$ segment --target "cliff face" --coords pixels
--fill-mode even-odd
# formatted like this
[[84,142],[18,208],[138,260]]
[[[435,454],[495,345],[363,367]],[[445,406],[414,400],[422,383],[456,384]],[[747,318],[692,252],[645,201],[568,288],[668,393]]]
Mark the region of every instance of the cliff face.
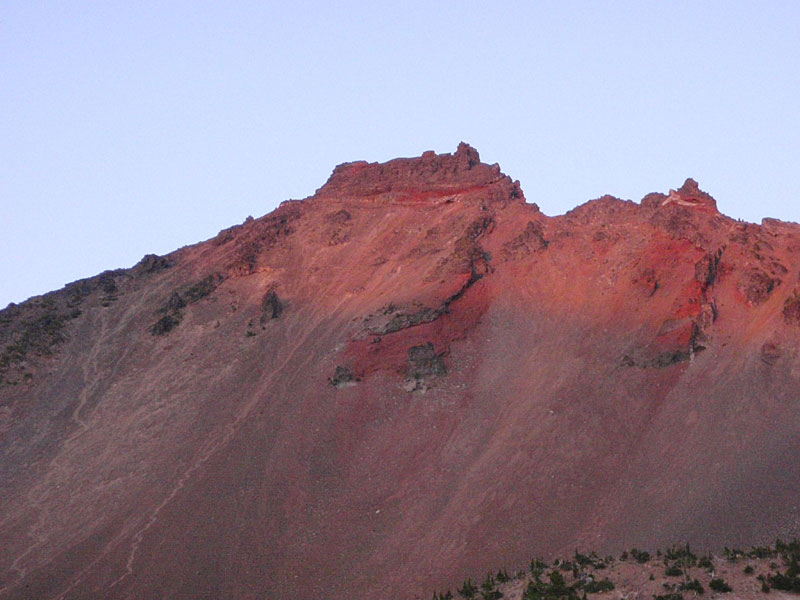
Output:
[[522,567],[534,555],[585,549],[609,551],[687,541],[698,547],[747,544],[800,533],[800,399],[800,226],[768,219],[755,226],[720,215],[713,199],[691,180],[668,194],[649,194],[638,204],[605,196],[557,217],[545,216],[498,167],[481,164],[477,152],[463,143],[454,154],[341,165],[317,193],[164,257],[149,256],[132,269],[109,272],[0,311],[0,598],[141,598],[146,597],[247,598],[387,597],[423,593],[497,566]]

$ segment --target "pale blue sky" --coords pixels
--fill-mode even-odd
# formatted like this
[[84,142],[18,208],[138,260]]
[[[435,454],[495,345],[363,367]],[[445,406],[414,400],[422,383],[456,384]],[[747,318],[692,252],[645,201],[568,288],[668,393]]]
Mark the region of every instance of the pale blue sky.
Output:
[[651,190],[665,192],[691,175],[716,198],[722,212],[756,223],[766,215],[800,222],[800,2],[336,2],[4,2],[0,3],[0,191],[2,213],[0,307],[107,269],[131,266],[146,253],[163,253],[207,238],[250,215],[263,216],[284,199],[311,196],[338,163],[355,160],[381,161],[428,151],[452,152],[461,139],[476,146],[485,162],[497,162],[547,214],[558,214],[605,192],[636,201]]

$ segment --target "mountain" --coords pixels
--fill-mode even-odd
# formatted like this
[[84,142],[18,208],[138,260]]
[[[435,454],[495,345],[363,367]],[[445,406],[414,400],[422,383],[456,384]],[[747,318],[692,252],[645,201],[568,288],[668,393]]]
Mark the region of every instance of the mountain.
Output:
[[651,193],[639,203],[603,196],[558,217],[545,216],[496,165],[481,164],[477,151],[462,142],[455,153],[339,166],[315,194],[165,256],[148,255],[133,268],[108,272],[0,311],[0,598],[388,598],[421,596],[497,566],[524,567],[533,556],[658,547],[687,541],[700,550],[755,543],[800,534],[800,225],[765,218],[759,226],[727,218],[691,178],[669,194]]

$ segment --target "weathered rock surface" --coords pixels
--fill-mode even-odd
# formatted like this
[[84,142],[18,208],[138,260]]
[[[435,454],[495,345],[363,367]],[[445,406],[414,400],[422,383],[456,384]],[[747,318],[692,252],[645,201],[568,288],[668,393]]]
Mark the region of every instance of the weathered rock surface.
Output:
[[606,196],[553,218],[526,203],[519,186],[463,143],[454,154],[341,165],[316,195],[223,231],[213,239],[161,257],[148,256],[132,269],[109,272],[0,311],[0,598],[350,598],[423,594],[500,565],[522,568],[534,554],[571,553],[577,547],[601,552],[688,542],[698,549],[750,544],[800,534],[800,354],[800,225],[767,219],[759,226],[727,218],[692,179],[670,194],[649,194],[639,204]]

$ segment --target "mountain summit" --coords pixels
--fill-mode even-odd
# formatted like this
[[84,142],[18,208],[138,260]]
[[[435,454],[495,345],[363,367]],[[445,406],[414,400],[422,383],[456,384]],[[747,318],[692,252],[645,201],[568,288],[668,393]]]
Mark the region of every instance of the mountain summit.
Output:
[[688,542],[700,550],[800,534],[800,403],[800,226],[767,218],[758,226],[719,214],[714,199],[690,179],[676,191],[649,194],[639,204],[606,195],[553,218],[526,202],[519,185],[462,143],[454,154],[339,165],[317,194],[220,232],[215,238],[162,256],[149,255],[131,269],[108,271],[0,312],[0,598],[391,598],[432,592],[488,568],[525,566],[532,556],[571,553],[575,548],[610,552]]

